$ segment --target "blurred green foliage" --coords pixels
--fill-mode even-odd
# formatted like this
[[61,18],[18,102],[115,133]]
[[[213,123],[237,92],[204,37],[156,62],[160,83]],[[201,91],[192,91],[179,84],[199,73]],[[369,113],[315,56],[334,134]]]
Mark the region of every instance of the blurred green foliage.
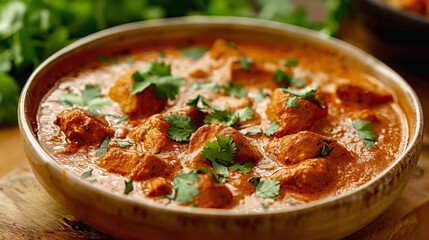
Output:
[[[324,8],[326,19],[317,22],[311,21],[307,13],[303,8],[297,7],[288,0],[132,0],[0,0],[0,124],[16,122],[16,109],[19,91],[35,67],[54,52],[74,41],[91,33],[116,25],[141,20],[192,15],[220,15],[254,17],[293,24],[323,32],[333,36],[337,30],[340,17],[345,11],[347,4],[347,0],[319,0]],[[318,0],[306,0],[316,2]]]

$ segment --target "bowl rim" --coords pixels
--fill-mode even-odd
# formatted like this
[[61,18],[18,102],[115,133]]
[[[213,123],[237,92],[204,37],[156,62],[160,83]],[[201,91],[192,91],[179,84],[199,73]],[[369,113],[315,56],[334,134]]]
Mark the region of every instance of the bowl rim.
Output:
[[[400,169],[401,162],[405,161],[422,136],[423,126],[423,114],[420,102],[415,92],[402,77],[386,65],[371,55],[356,47],[341,40],[310,30],[288,24],[258,19],[240,17],[210,16],[191,16],[174,18],[143,21],[124,24],[103,30],[89,35],[76,41],[53,54],[39,65],[30,76],[23,88],[20,96],[18,110],[18,118],[22,139],[29,140],[24,144],[29,144],[42,161],[53,175],[62,176],[71,185],[76,184],[87,190],[121,204],[143,208],[151,208],[158,211],[189,215],[200,215],[222,217],[242,217],[285,214],[296,214],[311,211],[321,208],[329,208],[339,204],[342,205],[363,198],[366,193],[376,191],[389,183],[389,176],[395,175]],[[203,25],[207,27],[219,25],[229,25],[234,26],[267,28],[285,32],[291,35],[297,35],[308,39],[315,38],[323,45],[330,47],[348,56],[358,59],[364,59],[372,65],[374,69],[393,79],[398,85],[410,98],[410,105],[415,108],[415,133],[409,137],[408,144],[399,157],[375,177],[364,184],[346,193],[331,197],[325,198],[305,204],[283,209],[270,209],[262,211],[233,211],[226,209],[193,208],[186,206],[177,206],[164,205],[143,199],[137,199],[131,198],[126,195],[109,191],[100,186],[91,184],[83,180],[78,176],[64,168],[51,157],[42,147],[33,133],[30,120],[26,118],[26,111],[27,93],[40,72],[58,58],[72,54],[75,49],[113,34],[132,32],[144,28],[192,26],[190,25]],[[408,122],[409,129],[411,128]]]

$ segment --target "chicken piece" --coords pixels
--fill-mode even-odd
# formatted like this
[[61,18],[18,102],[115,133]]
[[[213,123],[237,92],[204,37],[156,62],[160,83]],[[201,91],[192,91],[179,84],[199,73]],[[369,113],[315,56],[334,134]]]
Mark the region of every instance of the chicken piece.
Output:
[[262,158],[262,154],[252,145],[250,143],[242,133],[233,128],[219,123],[215,121],[210,125],[205,125],[199,128],[196,132],[192,134],[189,145],[188,150],[189,155],[190,153],[190,162],[188,162],[191,168],[199,167],[203,166],[207,166],[208,160],[201,158],[201,149],[205,144],[206,141],[216,141],[216,133],[220,136],[230,136],[232,137],[237,149],[236,152],[235,163],[242,164],[245,162],[252,161],[256,163]]
[[134,95],[131,92],[131,84],[135,81],[130,77],[136,70],[130,70],[125,74],[119,78],[119,79],[111,89],[109,93],[109,97],[114,101],[118,103],[124,113],[138,117],[142,117],[145,118],[150,116],[161,111],[165,106],[167,99],[162,99],[158,100],[153,90],[153,86],[150,86],[143,91]]
[[279,162],[287,166],[279,170],[269,177],[280,180],[284,185],[294,185],[300,189],[308,191],[312,190],[316,190],[328,184],[331,178],[337,170],[338,163],[342,161],[345,162],[352,162],[354,159],[353,155],[344,147],[335,140],[327,138],[315,133],[306,131],[295,134],[273,139],[271,142],[264,146],[265,151],[276,156]]
[[163,115],[159,114],[155,114],[148,118],[136,128],[136,129],[129,133],[129,137],[135,141],[136,142],[144,142],[145,139],[147,134],[153,129],[157,129],[160,133],[164,134],[165,136],[168,135],[168,130],[170,126],[170,124],[164,119]]
[[233,200],[233,196],[231,192],[225,185],[217,183],[210,175],[204,173],[200,175],[200,179],[197,183],[200,193],[193,198],[195,199],[191,202],[199,207],[204,208],[226,208],[231,204]]
[[305,130],[309,130],[319,121],[327,117],[327,106],[323,97],[320,93],[316,93],[316,96],[325,107],[323,108],[313,101],[306,99],[297,98],[297,100],[300,104],[300,107],[294,108],[287,107],[286,103],[289,98],[294,96],[280,89],[276,89],[271,96],[266,112],[267,116],[270,120],[276,120],[279,126],[274,136],[278,138]]
[[172,187],[171,183],[167,180],[163,178],[154,178],[150,180],[149,181],[148,186],[144,188],[144,190],[147,196],[152,197],[158,197],[162,196],[169,195],[172,193]]
[[203,125],[204,124],[203,119],[204,121],[205,114],[199,111],[193,107],[189,106],[182,106],[177,108],[176,108],[166,111],[163,115],[165,116],[169,114],[180,114],[178,115],[188,116],[192,119],[193,123],[196,127],[199,127]]
[[220,109],[224,109],[226,107],[228,112],[236,111],[240,109],[242,109],[252,104],[252,99],[248,97],[242,97],[238,98],[233,96],[221,96],[215,95],[207,98],[211,103],[214,106],[216,106]]
[[369,106],[373,106],[387,103],[393,101],[393,96],[386,92],[369,90],[370,89],[351,84],[343,84],[338,86],[337,85],[336,93],[337,97],[344,102]]
[[147,180],[156,177],[162,177],[166,178],[170,176],[173,172],[173,167],[171,163],[163,159],[156,155],[152,154],[145,154],[142,160],[133,170],[130,177],[134,180],[141,181]]
[[85,111],[80,109],[66,109],[61,112],[54,123],[59,126],[61,130],[65,135],[68,140],[74,143],[78,146],[96,144],[100,144],[107,135],[113,137],[115,133],[113,129],[109,127],[107,121],[103,118],[99,117],[95,117],[89,114]]
[[161,151],[164,148],[171,143],[171,141],[167,136],[166,134],[155,128],[149,131],[145,137],[143,144],[144,148],[147,152],[154,153]]
[[282,185],[291,185],[296,187],[301,190],[311,192],[319,190],[328,184],[332,176],[332,172],[335,171],[335,166],[329,163],[327,159],[323,158],[312,158],[304,161],[296,165],[289,167],[281,169],[277,171],[269,177],[280,181]]
[[135,167],[140,163],[143,158],[143,154],[137,152],[125,150],[118,147],[111,147],[106,153],[99,157],[99,161],[98,165],[103,168],[107,170],[108,172],[120,174],[126,176],[132,173]]
[[251,85],[255,87],[266,88],[276,88],[277,86],[273,78],[273,76],[275,69],[272,69],[265,66],[265,61],[261,61],[255,60],[249,67],[249,71],[245,71],[242,66],[239,60],[236,61],[231,64],[231,77],[237,84],[242,85]]
[[226,40],[222,39],[217,39],[214,43],[209,52],[211,58],[215,60],[225,59],[227,58],[234,57],[238,57],[241,55],[239,51],[230,46]]

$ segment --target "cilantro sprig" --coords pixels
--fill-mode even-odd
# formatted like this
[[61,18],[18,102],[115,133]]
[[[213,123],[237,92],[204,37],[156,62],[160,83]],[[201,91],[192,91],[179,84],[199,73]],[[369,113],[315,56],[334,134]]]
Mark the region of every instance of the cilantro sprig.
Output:
[[208,47],[204,46],[193,46],[195,47],[191,47],[182,49],[181,54],[182,55],[188,57],[192,59],[192,61],[195,61],[202,57],[205,53],[209,50]]
[[245,72],[249,72],[250,70],[251,65],[255,64],[254,63],[254,62],[251,58],[241,57],[240,59],[240,63],[241,67]]
[[159,62],[155,60],[144,66],[139,70],[134,73],[131,77],[135,82],[131,84],[132,91],[130,93],[135,94],[142,92],[147,88],[152,85],[154,86],[153,91],[155,94],[157,99],[169,99],[174,100],[179,91],[180,87],[184,85],[184,78],[177,76],[171,76],[171,66],[166,64],[163,62]]
[[200,180],[199,174],[196,172],[192,172],[188,173],[179,173],[173,180],[173,186],[175,190],[175,195],[169,199],[185,204],[186,204],[192,201],[194,197],[198,195],[200,191],[197,186],[193,185],[193,184],[199,180]]
[[230,136],[220,136],[216,134],[216,140],[211,142],[212,141],[206,141],[204,146],[201,150],[202,155],[200,156],[203,158],[207,158],[212,164],[214,170],[221,175],[225,177],[229,177],[228,167],[230,167],[233,165],[236,154],[237,149],[232,137]]
[[265,93],[264,93],[262,89],[259,89],[259,94],[256,98],[255,96],[255,101],[259,103],[260,102],[262,102],[265,98],[269,97],[269,94]]
[[92,112],[96,113],[95,109],[96,110],[104,107],[110,104],[109,99],[101,97],[101,90],[99,85],[95,85],[87,84],[84,89],[80,91],[80,96],[77,95],[71,92],[64,93],[61,97],[60,103],[65,104],[72,107],[86,107]]
[[303,99],[307,99],[314,102],[315,103],[322,109],[326,107],[321,102],[315,95],[315,94],[317,91],[317,85],[312,86],[314,87],[308,87],[304,89],[300,90],[296,90],[289,88],[280,88],[284,91],[290,94],[300,98]]
[[235,164],[230,167],[229,168],[230,171],[239,171],[245,174],[249,173],[251,168],[254,167],[254,163],[250,161],[245,163],[240,165],[241,164]]
[[287,59],[281,61],[280,63],[286,67],[292,67],[297,66],[299,62],[298,61],[296,57],[291,57]]
[[217,93],[223,90],[223,92],[227,95],[233,96],[238,98],[248,96],[248,91],[244,90],[243,86],[239,85],[232,81],[230,81],[228,86],[222,86],[218,84],[215,82],[201,82],[193,83],[190,87],[192,90],[207,89],[215,93]]
[[357,132],[360,139],[364,140],[363,142],[368,149],[374,148],[375,147],[375,143],[374,142],[378,140],[378,136],[374,133],[373,128],[373,124],[370,122],[359,119],[352,122],[352,126]]
[[255,178],[252,178],[248,180],[248,182],[254,185],[256,190],[255,194],[257,197],[264,198],[276,199],[279,194],[280,188],[280,181],[276,179],[273,180],[269,180],[261,181],[259,177]]
[[318,155],[315,156],[318,157],[325,157],[329,156],[331,152],[332,152],[334,148],[332,147],[330,150],[328,146],[329,142],[325,140],[322,141],[324,142],[323,146]]
[[298,100],[297,101],[297,97],[293,96],[295,97],[288,98],[288,101],[287,99],[286,104],[287,108],[299,108],[301,106]]
[[276,120],[273,120],[270,124],[265,130],[264,132],[266,136],[271,136],[275,134],[275,133],[279,127],[279,126]]
[[305,81],[301,79],[294,77],[285,72],[280,69],[277,69],[274,73],[273,77],[276,83],[279,84],[283,84],[282,87],[285,88],[289,88],[292,84],[299,88],[304,87],[305,85]]
[[204,167],[200,167],[196,168],[198,171],[198,173],[203,172],[205,172],[210,175],[213,179],[219,183],[224,184],[226,180],[225,181],[225,177],[216,175],[216,174],[209,170],[208,168]]
[[102,142],[99,149],[98,149],[96,153],[97,157],[99,157],[103,155],[108,151],[108,147],[109,145],[110,139],[109,135],[107,135]]
[[185,116],[177,114],[167,114],[169,115],[165,116],[166,121],[168,121],[170,125],[168,132],[169,133],[168,138],[179,142],[186,142],[190,140],[190,138],[191,134],[195,132],[197,129],[195,125],[193,124],[192,120],[189,116]]

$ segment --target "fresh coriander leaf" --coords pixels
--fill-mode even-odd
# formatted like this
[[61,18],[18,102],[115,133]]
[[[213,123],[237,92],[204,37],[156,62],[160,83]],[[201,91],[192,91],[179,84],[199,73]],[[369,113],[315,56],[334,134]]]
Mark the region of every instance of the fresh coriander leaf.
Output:
[[250,70],[250,66],[254,64],[254,61],[252,59],[244,57],[241,57],[240,60],[240,64],[242,68],[245,72],[249,72]]
[[314,94],[316,93],[317,85],[314,85],[314,86],[310,88],[310,87],[300,90],[296,90],[288,88],[284,89],[283,87],[282,90],[290,94],[300,98],[303,99],[307,99],[314,102],[321,108],[326,108]]
[[173,184],[175,191],[175,193],[174,200],[181,203],[186,204],[192,201],[194,197],[198,195],[200,191],[199,190],[197,186],[191,185],[193,184],[199,180],[200,180],[200,178],[197,172],[191,172],[189,173],[179,173],[173,180]]
[[204,167],[201,167],[197,168],[199,174],[200,171],[205,172],[208,174],[219,183],[224,184],[225,182],[225,177],[216,175],[216,174],[209,170],[208,168]]
[[256,102],[262,102],[265,98],[269,96],[269,94],[264,93],[262,89],[259,89],[259,95],[255,98]]
[[249,173],[250,171],[250,167],[251,169],[254,165],[254,163],[250,161],[248,162],[247,162],[243,164],[239,165],[240,164],[235,164],[230,167],[229,168],[230,171],[240,171],[245,174]]
[[120,124],[120,123],[129,119],[130,119],[130,116],[128,115],[126,115],[124,116],[117,121],[116,124]]
[[91,169],[81,174],[80,178],[83,179],[85,179],[91,176],[92,175],[93,169]]
[[195,125],[193,124],[192,119],[188,116],[184,116],[177,114],[170,114],[164,117],[169,122],[170,126],[168,130],[169,136],[168,134],[168,138],[179,142],[189,141],[190,139],[191,134],[195,132],[197,129]]
[[261,133],[262,131],[259,129],[248,129],[245,134],[246,135],[256,135]]
[[70,92],[64,93],[61,97],[60,103],[68,105],[73,107],[76,106],[82,107],[87,106],[89,110],[94,112],[94,110],[105,107],[106,106],[110,104],[109,100],[105,98],[101,98],[101,90],[99,85],[95,85],[87,84],[85,87],[85,89],[81,90],[81,96],[79,96],[75,94]]
[[109,117],[116,118],[118,117],[112,114],[108,114],[100,113],[97,111],[93,109],[88,109],[88,112],[95,116],[100,117]]
[[297,205],[296,204],[292,202],[289,202],[288,204],[293,207]]
[[112,64],[118,64],[118,62],[117,57],[115,57],[111,59],[107,59],[104,55],[100,54],[99,56],[98,54],[98,59],[101,63]]
[[128,147],[126,146],[131,146],[132,144],[133,143],[123,140],[119,139],[115,139],[115,140],[118,145],[118,147],[123,148]]
[[[211,109],[217,109],[215,106],[211,105],[208,101],[204,96],[198,95],[197,97],[193,99],[189,99],[186,104],[186,105],[191,106],[198,110],[199,111],[206,113]],[[198,103],[200,102],[200,100],[203,105],[209,107],[207,108],[202,108],[198,107]]]
[[156,95],[156,99],[164,99],[168,98],[174,100],[176,95],[179,91],[180,87],[184,85],[184,79],[179,76],[171,76],[171,66],[164,63],[164,62],[153,61],[148,64],[142,67],[140,70],[135,72],[131,77],[135,82],[131,84],[132,92],[130,93],[135,94],[140,93],[153,84],[154,86],[153,91]]
[[226,175],[229,176],[229,173],[226,167],[232,166],[236,155],[236,146],[231,136],[220,136],[216,134],[217,140],[212,142],[208,141],[205,142],[205,146],[201,150],[202,155],[201,156],[202,158],[206,158],[211,161],[214,170],[224,176]]
[[194,61],[198,59],[204,55],[209,49],[205,46],[196,46],[198,47],[193,47],[187,48],[181,51],[181,55],[186,56],[190,58]]
[[281,64],[287,67],[293,67],[298,65],[298,59],[297,61],[296,57],[290,57],[289,59],[283,60],[282,59]]
[[108,134],[104,139],[102,143],[101,144],[100,148],[98,149],[96,154],[97,156],[98,157],[99,157],[106,153],[108,149],[110,138]]
[[260,177],[254,177],[256,178],[251,178],[247,181],[256,187],[260,182]]
[[238,120],[240,118],[238,114],[234,112],[230,112],[228,113],[226,109],[224,110],[220,110],[214,109],[214,111],[205,117],[204,122],[205,123],[210,124],[216,121],[217,121],[222,124],[229,126],[233,126]]
[[215,93],[216,93],[220,92],[223,88],[223,87],[219,85],[215,82],[205,82],[199,83],[201,82],[195,82],[197,83],[193,83],[190,87],[191,90],[207,89]]
[[235,50],[240,51],[240,50],[236,43],[232,42],[227,42],[226,45],[231,48]]
[[266,203],[261,203],[262,208],[265,210],[267,210],[269,208],[268,205],[264,204]]
[[96,179],[91,179],[87,181],[92,184],[96,182],[98,180]]
[[125,61],[131,66],[135,65],[134,64],[132,57],[128,55],[125,56]]
[[288,98],[288,101],[287,99],[286,104],[287,108],[299,108],[301,106],[299,102],[295,96],[294,97]]
[[324,140],[323,142],[324,142],[323,146],[319,154],[315,156],[318,157],[326,157],[330,155],[330,154],[333,150],[333,148],[329,149],[328,144],[330,143]]
[[239,116],[240,120],[241,121],[243,122],[253,119],[254,113],[253,109],[252,109],[249,104],[247,107],[237,112]]
[[361,138],[368,149],[375,147],[375,145],[374,141],[378,141],[378,136],[374,133],[373,128],[373,124],[370,122],[359,119],[357,120],[356,120],[352,123],[352,127],[357,131],[359,138]]
[[99,98],[101,95],[101,90],[99,85],[95,85],[87,84],[86,86],[85,84],[85,89],[81,91],[81,94],[83,102],[84,105],[88,105],[88,103],[94,99]]
[[93,110],[102,108],[106,106],[110,105],[110,101],[108,99],[104,98],[95,98],[91,100],[86,104],[88,108],[89,109]]
[[292,84],[299,88],[305,86],[305,81],[297,78],[293,77],[287,73],[281,70],[282,69],[277,69],[274,73],[273,77],[274,79],[277,84],[281,84],[283,83],[282,87],[285,88],[289,88]]
[[129,194],[132,190],[133,192],[133,180],[130,179],[129,181],[125,181],[124,180],[125,184],[124,194]]
[[65,93],[61,96],[61,100],[57,102],[73,107],[76,106],[84,106],[84,105],[83,101],[81,97],[73,93],[69,92],[66,93]]
[[229,83],[229,87],[225,87],[225,86],[222,87],[226,95],[228,95],[233,96],[238,98],[247,96],[248,92],[245,90],[244,90],[243,86],[239,85],[232,81]]
[[256,186],[256,193],[255,193],[257,197],[264,198],[277,199],[275,198],[279,195],[280,187],[280,183],[278,180],[274,179],[275,180],[270,180],[260,181]]
[[163,50],[159,50],[158,52],[161,58],[166,58],[166,55],[164,51]]
[[265,130],[265,132],[264,132],[266,136],[270,136],[274,135],[277,130],[279,127],[279,126],[276,120],[273,120],[270,124]]
[[12,123],[16,123],[17,119],[17,108],[19,96],[19,86],[12,77],[5,73],[0,73],[0,125],[5,122]]

